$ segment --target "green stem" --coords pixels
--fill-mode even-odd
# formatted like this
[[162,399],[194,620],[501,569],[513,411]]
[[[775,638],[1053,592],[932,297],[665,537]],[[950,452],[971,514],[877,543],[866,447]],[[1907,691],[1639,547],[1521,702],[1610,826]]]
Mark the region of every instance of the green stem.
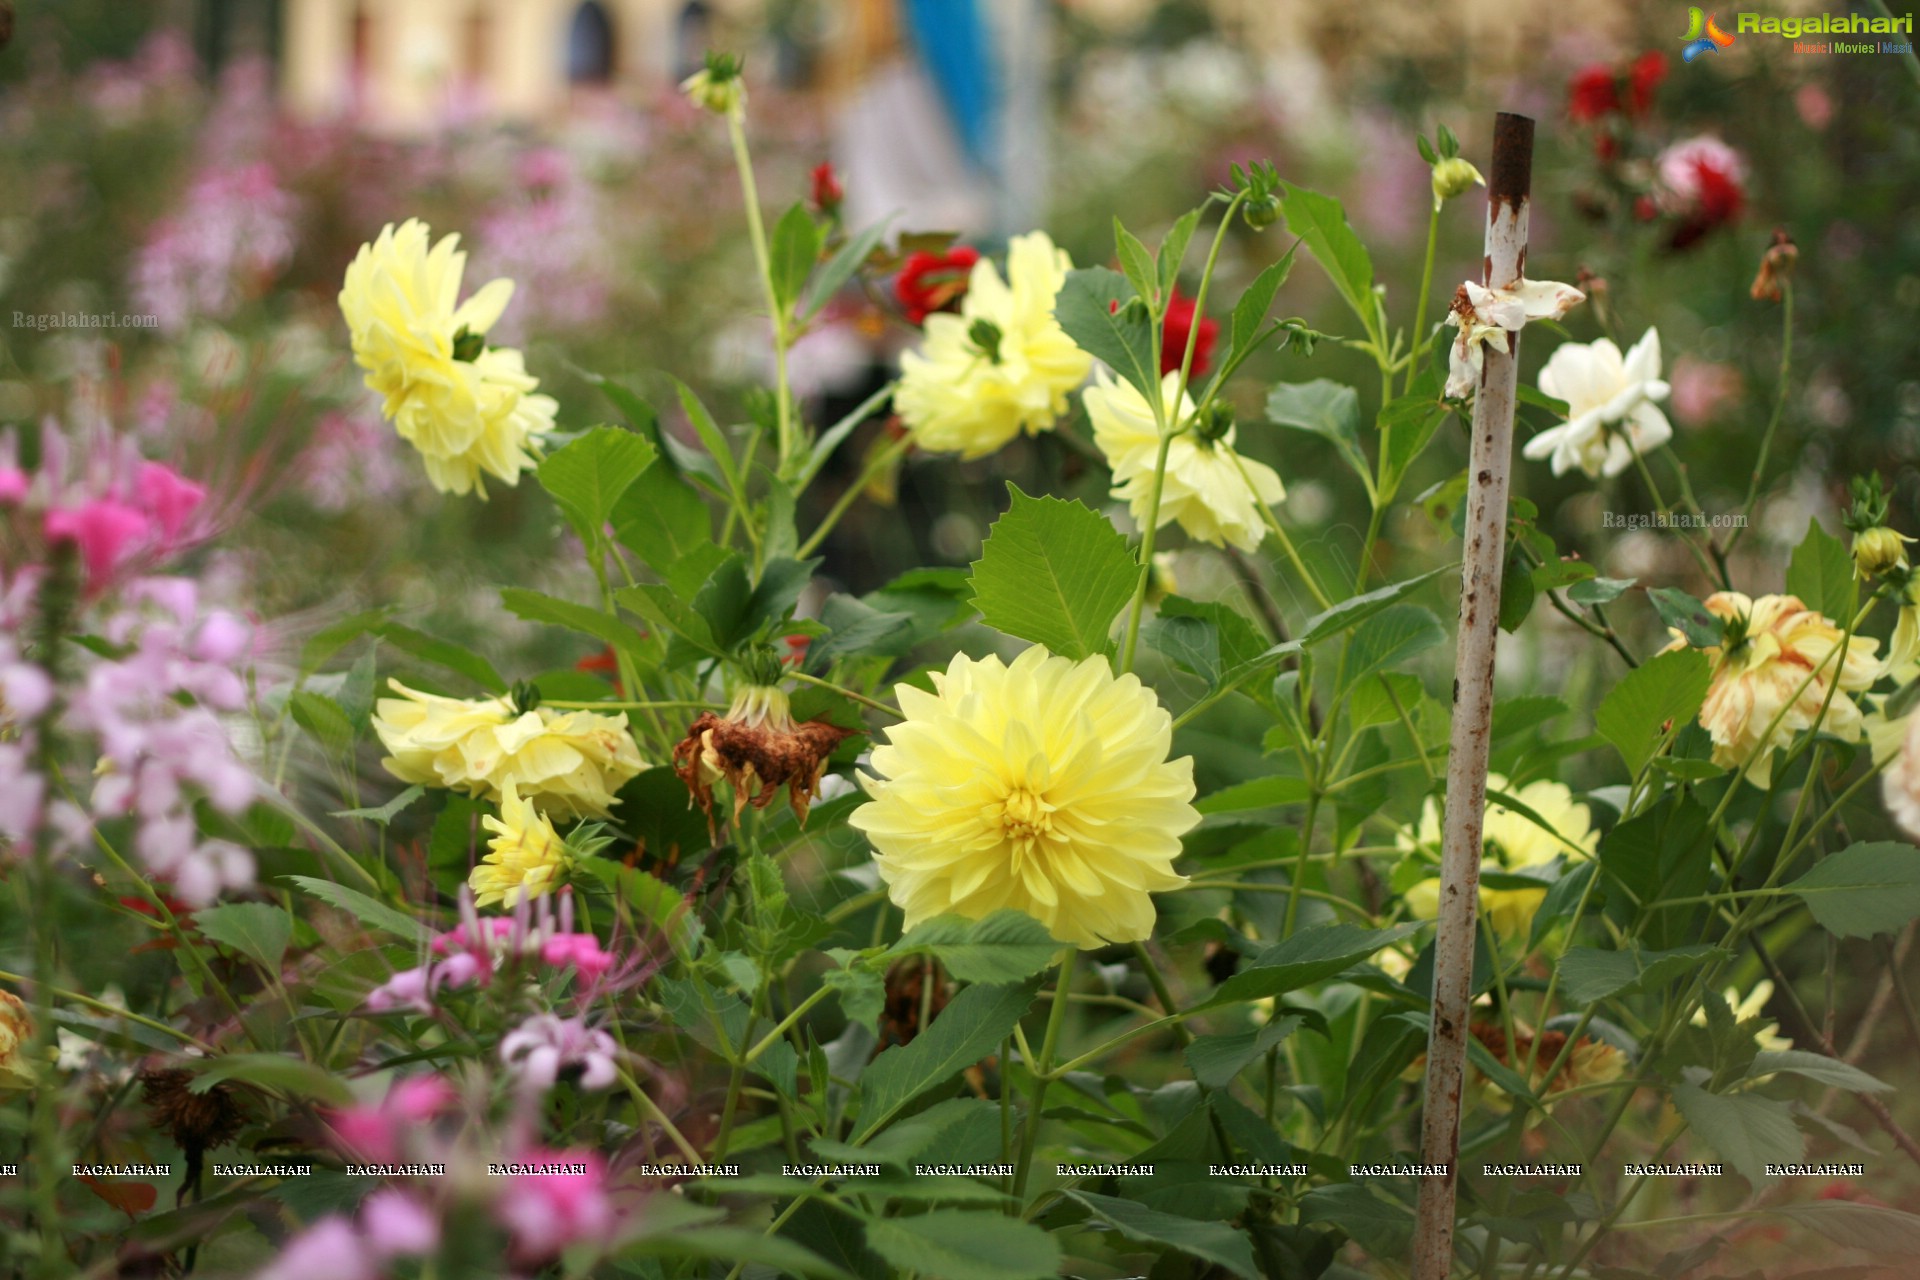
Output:
[[791,338],[786,315],[773,280],[769,245],[760,209],[756,183],[744,129],[744,107],[726,112],[730,140],[742,191],[750,238],[774,331],[775,370],[776,374],[778,474],[784,475],[793,452],[794,436],[788,365],[788,348]]
[[1440,208],[1438,204],[1431,210],[1420,289],[1412,333],[1413,347],[1409,355],[1409,365],[1403,394],[1410,394],[1424,361],[1429,344],[1420,327],[1427,312],[1431,294],[1431,283],[1436,255],[1437,237]]
[[1129,612],[1121,658],[1121,673],[1131,672],[1134,664],[1138,636],[1149,586],[1167,463],[1173,435],[1164,429],[1160,437],[1149,501],[1139,552],[1140,571]]
[[874,451],[858,478],[853,481],[829,510],[813,533],[800,545],[795,553],[796,558],[804,558],[820,544],[865,490],[872,479],[901,458],[912,445],[911,436],[904,436]]
[[785,674],[796,681],[829,690],[862,705],[898,719],[905,719],[898,709],[870,697],[824,679],[799,671],[790,671]]
[[[1322,794],[1316,780],[1308,797],[1306,813],[1301,835],[1301,848],[1292,872],[1293,885],[1297,888],[1302,885],[1310,859],[1311,844]],[[1282,939],[1290,938],[1294,931],[1300,902],[1304,895],[1298,891],[1289,896],[1283,924]]]
[[1750,479],[1748,491],[1742,506],[1743,522],[1730,535],[1726,550],[1730,554],[1745,534],[1764,476],[1773,441],[1783,415],[1788,394],[1793,340],[1794,293],[1791,278],[1782,278],[1782,325],[1781,352],[1774,403]]
[[743,1062],[750,1064],[775,1043],[811,1009],[832,993],[830,988],[821,986],[796,1007],[746,1053]]
[[1014,1194],[1017,1201],[1024,1198],[1043,1113],[1046,1094],[1052,1078],[1052,1066],[1071,1001],[1065,997],[1069,994],[1078,951],[1069,947],[1063,954],[1055,984],[1056,998],[1053,1002],[1038,1060],[1028,1062],[1034,1079],[1023,1131],[1014,1184]]

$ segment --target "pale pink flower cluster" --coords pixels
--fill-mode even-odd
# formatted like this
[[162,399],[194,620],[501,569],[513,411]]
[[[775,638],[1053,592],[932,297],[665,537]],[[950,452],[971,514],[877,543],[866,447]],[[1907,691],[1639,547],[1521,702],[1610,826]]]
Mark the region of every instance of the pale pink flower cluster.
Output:
[[296,245],[297,200],[280,187],[271,164],[258,162],[235,165],[213,163],[199,172],[189,186],[180,211],[154,224],[133,265],[131,287],[136,310],[154,315],[165,332],[178,334],[196,319],[221,319],[266,289],[290,262]]
[[438,1249],[441,1233],[438,1212],[413,1194],[394,1187],[374,1193],[360,1208],[357,1222],[337,1213],[324,1216],[292,1239],[267,1267],[256,1273],[256,1280],[380,1280],[394,1273],[390,1265],[398,1258],[430,1255]]
[[580,1018],[563,1019],[549,1013],[530,1017],[502,1039],[499,1050],[502,1061],[530,1091],[544,1091],[553,1087],[564,1071],[577,1070],[579,1087],[591,1091],[609,1088],[617,1077],[617,1044],[609,1033],[589,1026]]
[[518,160],[518,190],[480,219],[474,231],[474,271],[479,278],[505,277],[517,282],[520,306],[497,324],[491,335],[512,343],[532,330],[548,331],[589,326],[604,318],[610,301],[609,249],[598,190],[573,156],[559,148],[542,146],[527,151]]
[[[102,431],[72,442],[50,423],[40,433],[40,466],[30,475],[18,466],[15,440],[0,438],[0,534],[23,550],[0,575],[0,715],[9,721],[12,740],[0,745],[0,834],[23,846],[44,833],[62,852],[80,845],[98,820],[134,818],[133,851],[175,896],[196,907],[213,902],[223,890],[253,882],[252,854],[228,842],[202,836],[193,806],[203,800],[224,814],[239,815],[259,793],[252,771],[236,756],[222,718],[245,709],[247,692],[238,672],[252,646],[252,626],[229,611],[204,609],[195,580],[151,572],[205,533],[200,518],[206,490]],[[75,547],[86,587],[74,627],[108,642],[111,653],[63,650],[63,687],[56,688],[43,666],[24,661],[25,640],[38,627],[51,558],[65,543]],[[86,810],[64,798],[39,769],[38,718],[58,703],[60,740],[97,777]]]
[[561,890],[557,914],[548,898],[535,902],[523,896],[511,916],[479,919],[471,891],[463,886],[460,897],[462,923],[432,940],[431,950],[437,958],[415,968],[401,971],[367,995],[367,1011],[430,1013],[441,990],[489,984],[498,969],[532,963],[556,970],[572,967],[578,975],[580,996],[586,1000],[596,993],[601,979],[615,966],[615,959],[591,932],[574,932],[572,890]]
[[321,416],[316,423],[296,471],[308,502],[321,511],[339,514],[360,503],[383,505],[404,495],[414,487],[414,470],[402,465],[392,446],[392,432],[375,415],[332,411]]

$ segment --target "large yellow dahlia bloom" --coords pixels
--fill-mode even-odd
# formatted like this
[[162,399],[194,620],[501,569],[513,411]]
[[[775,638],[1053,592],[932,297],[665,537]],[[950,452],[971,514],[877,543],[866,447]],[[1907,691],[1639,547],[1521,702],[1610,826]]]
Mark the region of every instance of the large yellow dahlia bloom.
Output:
[[[1816,727],[1845,741],[1860,740],[1864,715],[1848,694],[1867,690],[1883,671],[1874,655],[1879,641],[1857,635],[1850,637],[1843,657],[1835,656],[1844,636],[1842,629],[1792,595],[1769,595],[1754,599],[1738,592],[1718,592],[1703,602],[1711,613],[1742,628],[1737,644],[1702,648],[1714,663],[1712,682],[1698,719],[1714,741],[1713,760],[1722,766],[1741,769],[1750,783],[1769,786],[1774,753],[1791,745],[1797,734]],[[1677,632],[1669,650],[1688,647],[1686,639]]]
[[[1490,801],[1483,819],[1483,843],[1487,848],[1482,870],[1514,872],[1545,866],[1561,855],[1575,861],[1594,855],[1599,837],[1587,805],[1576,802],[1569,787],[1553,780],[1538,780],[1516,790],[1501,774],[1488,774],[1487,789],[1511,795],[1552,829],[1548,830],[1521,813]],[[1478,901],[1498,937],[1524,940],[1547,890],[1495,888],[1482,884]],[[1442,842],[1439,805],[1429,796],[1417,829],[1403,829],[1396,839],[1399,849],[1437,858]],[[1419,920],[1437,917],[1440,883],[1436,877],[1415,882],[1404,894],[1410,913]]]
[[527,374],[520,351],[484,345],[484,334],[498,321],[513,293],[511,280],[492,280],[461,304],[458,299],[466,259],[454,234],[429,247],[430,229],[416,218],[395,227],[389,223],[373,243],[362,246],[348,270],[338,301],[350,331],[355,361],[366,371],[365,384],[383,397],[383,413],[423,457],[431,483],[441,492],[486,496],[482,474],[491,474],[510,486],[536,463],[528,448],[553,427],[557,402],[537,393],[538,380]]
[[371,724],[390,754],[382,764],[401,781],[448,788],[500,801],[511,787],[539,803],[546,812],[560,818],[607,817],[616,791],[644,767],[637,746],[622,718],[583,711],[559,711],[543,707],[521,712],[508,697],[457,699],[416,691],[394,680],[388,683],[401,697],[378,699]]
[[[1233,427],[1217,440],[1206,440],[1191,429],[1171,439],[1157,519],[1159,528],[1176,521],[1189,536],[1216,546],[1232,545],[1248,553],[1256,552],[1267,530],[1259,508],[1282,501],[1285,490],[1277,473],[1266,464],[1235,454]],[[1096,442],[1113,470],[1113,498],[1127,501],[1135,523],[1145,526],[1150,505],[1160,440],[1151,405],[1134,385],[1114,378],[1103,367],[1083,397]],[[1174,403],[1180,377],[1176,370],[1164,376],[1160,391],[1170,425],[1193,415],[1196,406],[1184,392]]]
[[475,894],[475,907],[499,905],[511,911],[523,897],[537,898],[555,890],[572,864],[574,856],[549,821],[508,784],[501,798],[501,816],[482,818],[483,827],[496,834],[489,840],[489,851],[470,873],[469,886]]
[[1170,762],[1171,719],[1152,693],[1132,674],[1116,677],[1100,656],[1076,662],[1035,645],[1007,666],[997,657],[955,656],[931,693],[902,684],[895,689],[904,718],[871,753],[875,776],[862,779],[871,800],[853,813],[850,824],[867,834],[892,900],[905,911],[907,928],[948,912],[976,919],[1009,906],[1035,917],[1060,941],[1086,948],[1147,938],[1156,920],[1150,893],[1178,888],[1186,879],[1172,871],[1184,833],[1197,824],[1191,756]]
[[923,350],[905,354],[894,404],[919,447],[933,452],[957,452],[969,460],[999,450],[1021,432],[1034,433],[1050,429],[1067,408],[1067,395],[1085,381],[1092,363],[1059,326],[1052,309],[1072,262],[1042,231],[1011,240],[1006,282],[989,260],[974,264],[960,314],[939,313],[927,317]]

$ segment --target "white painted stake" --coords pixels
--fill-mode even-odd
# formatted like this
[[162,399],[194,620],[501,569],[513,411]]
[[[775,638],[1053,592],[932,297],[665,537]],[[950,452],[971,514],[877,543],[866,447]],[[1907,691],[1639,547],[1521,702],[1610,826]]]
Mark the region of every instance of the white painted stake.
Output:
[[[1468,1036],[1491,716],[1516,396],[1518,333],[1513,333],[1507,355],[1488,348],[1473,410],[1462,578],[1435,953],[1432,1019],[1426,1069],[1420,1164],[1433,1173],[1420,1177],[1412,1263],[1412,1280],[1446,1280],[1451,1269],[1462,1087]],[[1510,287],[1524,274],[1534,122],[1531,118],[1502,112],[1496,118],[1490,174],[1483,283],[1490,288]]]

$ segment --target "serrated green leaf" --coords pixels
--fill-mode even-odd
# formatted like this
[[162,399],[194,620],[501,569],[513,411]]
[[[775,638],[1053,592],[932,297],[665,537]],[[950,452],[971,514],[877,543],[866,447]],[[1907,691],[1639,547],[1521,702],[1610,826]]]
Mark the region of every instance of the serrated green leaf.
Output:
[[331,755],[342,755],[351,749],[355,735],[351,719],[343,708],[330,698],[310,690],[300,689],[289,695],[288,707],[296,723],[310,734]]
[[1882,1257],[1896,1257],[1908,1262],[1920,1253],[1920,1216],[1879,1205],[1833,1198],[1779,1207],[1772,1212],[1811,1229],[1844,1247],[1857,1248]]
[[1359,440],[1360,411],[1358,394],[1353,388],[1327,379],[1317,379],[1304,383],[1278,383],[1270,390],[1265,409],[1266,417],[1278,426],[1303,431],[1327,440],[1371,491],[1373,481],[1371,469]]
[[962,990],[931,1024],[906,1045],[889,1048],[867,1066],[859,1081],[861,1140],[873,1135],[914,1098],[949,1081],[953,1076],[995,1050],[1022,1017],[1034,999],[1035,983],[1014,986],[976,985]]
[[1615,599],[1635,584],[1636,579],[1619,579],[1598,576],[1573,584],[1567,591],[1567,598],[1572,602],[1585,605],[1605,604]]
[[875,1025],[884,1007],[886,995],[884,979],[870,970],[857,968],[830,970],[821,975],[822,986],[836,993],[848,1022],[871,1028]]
[[1311,646],[1339,634],[1382,611],[1419,589],[1436,576],[1449,571],[1450,567],[1441,567],[1345,600],[1308,619],[1302,630],[1300,645]]
[[657,462],[635,478],[612,509],[611,520],[617,540],[637,553],[645,564],[666,579],[688,556],[713,545],[711,517],[705,502],[694,489],[676,477],[671,469]]
[[1117,214],[1113,219],[1113,226],[1117,257],[1128,280],[1133,285],[1138,296],[1151,301],[1156,292],[1157,270],[1154,256],[1140,239],[1124,227]]
[[1786,888],[1800,899],[1823,928],[1842,937],[1864,937],[1898,930],[1920,914],[1920,850],[1907,843],[1889,842],[1856,843],[1823,860]]
[[1382,436],[1382,467],[1381,490],[1385,500],[1396,494],[1407,473],[1426,449],[1451,412],[1450,406],[1438,398],[1434,375],[1429,371],[1422,374],[1417,387],[1412,393],[1394,399],[1380,410],[1378,421]]
[[999,984],[1020,982],[1047,967],[1061,948],[1043,925],[1025,913],[1005,907],[975,922],[953,914],[929,920],[909,931],[889,950],[889,954],[911,954],[929,950],[952,977],[961,982]]
[[1056,299],[1054,313],[1063,330],[1084,351],[1108,364],[1117,374],[1151,400],[1159,394],[1160,375],[1152,356],[1151,321],[1134,315],[1127,303],[1137,296],[1124,275],[1101,266],[1070,271]]
[[1659,654],[1632,671],[1606,694],[1595,714],[1594,728],[1620,751],[1631,776],[1637,776],[1672,730],[1691,721],[1701,708],[1711,679],[1711,664],[1705,654],[1692,648]]
[[1300,237],[1370,335],[1376,331],[1378,309],[1373,290],[1373,267],[1363,243],[1347,221],[1342,205],[1335,199],[1286,183],[1280,208],[1290,230]]
[[1170,296],[1178,278],[1180,268],[1205,207],[1204,205],[1188,211],[1177,219],[1161,243],[1157,255],[1157,272],[1159,289],[1163,295]]
[[357,818],[373,821],[383,827],[389,825],[393,818],[426,793],[424,787],[417,784],[407,787],[382,806],[335,811],[330,816],[340,818]]
[[1303,1021],[1297,1014],[1276,1018],[1263,1027],[1243,1032],[1199,1036],[1185,1048],[1185,1058],[1197,1081],[1209,1088],[1227,1089],[1242,1070],[1263,1058],[1302,1025]]
[[1610,997],[1660,989],[1666,983],[1705,964],[1728,958],[1727,951],[1704,944],[1692,944],[1664,951],[1645,951],[1635,948],[1622,951],[1607,951],[1591,948],[1571,948],[1557,964],[1563,993],[1572,1003],[1587,1006]]
[[943,1280],[1045,1280],[1058,1274],[1061,1250],[1052,1236],[1035,1225],[996,1213],[937,1210],[925,1214],[867,1220],[865,1242],[900,1274],[914,1273]]
[[1821,1053],[1789,1049],[1773,1051],[1764,1050],[1756,1054],[1748,1072],[1749,1078],[1757,1080],[1776,1073],[1792,1073],[1833,1087],[1860,1093],[1890,1091],[1892,1086],[1848,1063]]
[[1221,1268],[1246,1280],[1259,1280],[1263,1274],[1255,1263],[1251,1243],[1244,1233],[1223,1222],[1203,1221],[1168,1213],[1131,1200],[1070,1189],[1065,1194],[1088,1209],[1100,1221],[1132,1240],[1171,1248]]
[[1053,652],[1078,660],[1106,650],[1112,621],[1131,598],[1140,573],[1124,538],[1107,520],[1078,501],[1029,497],[1011,484],[1012,506],[991,528],[980,558],[972,567],[973,603],[990,627],[1046,646]]
[[1303,1196],[1300,1203],[1300,1222],[1330,1222],[1377,1256],[1389,1257],[1404,1253],[1412,1234],[1413,1216],[1405,1206],[1383,1198],[1361,1182],[1348,1182],[1316,1187]]
[[1347,924],[1328,924],[1302,929],[1286,940],[1266,949],[1221,985],[1198,1008],[1208,1008],[1281,995],[1334,976],[1420,928],[1420,923],[1408,923],[1374,931]]
[[313,877],[291,875],[283,878],[308,894],[353,916],[366,926],[388,932],[405,939],[424,939],[430,931],[421,921],[360,891]]
[[600,610],[524,588],[508,587],[501,590],[501,602],[509,612],[527,621],[556,625],[588,636],[617,648],[632,651],[637,647],[639,637],[632,626]]
[[281,906],[257,903],[237,903],[204,908],[194,913],[194,922],[205,937],[228,947],[251,960],[271,975],[277,976],[292,934],[292,918]]
[[820,230],[802,203],[796,203],[787,209],[773,229],[769,248],[771,276],[775,295],[783,313],[793,308],[818,259],[821,243]]
[[1356,627],[1347,653],[1346,676],[1349,688],[1379,670],[1398,668],[1414,655],[1444,642],[1447,634],[1438,617],[1425,608],[1411,605],[1394,605],[1382,610]]
[[1673,1102],[1695,1133],[1729,1164],[1756,1186],[1769,1179],[1764,1168],[1769,1163],[1798,1162],[1805,1154],[1804,1137],[1794,1123],[1788,1104],[1751,1093],[1715,1094],[1689,1082],[1673,1088]]
[[542,486],[563,506],[576,530],[591,547],[601,541],[603,529],[624,492],[653,463],[657,452],[648,441],[636,433],[606,425],[591,429],[543,459],[535,472]]
[[1647,594],[1665,624],[1681,632],[1694,647],[1714,647],[1720,644],[1723,637],[1721,620],[1705,608],[1702,602],[1685,592],[1675,588],[1650,588]]
[[1236,302],[1231,319],[1231,353],[1238,355],[1248,350],[1258,335],[1278,290],[1289,276],[1294,259],[1294,250],[1289,250],[1287,254],[1261,271]]
[[1856,609],[1856,586],[1853,560],[1845,544],[1825,531],[1816,521],[1810,519],[1806,535],[1792,554],[1786,576],[1787,593],[1796,596],[1809,608],[1838,621],[1851,617]]

